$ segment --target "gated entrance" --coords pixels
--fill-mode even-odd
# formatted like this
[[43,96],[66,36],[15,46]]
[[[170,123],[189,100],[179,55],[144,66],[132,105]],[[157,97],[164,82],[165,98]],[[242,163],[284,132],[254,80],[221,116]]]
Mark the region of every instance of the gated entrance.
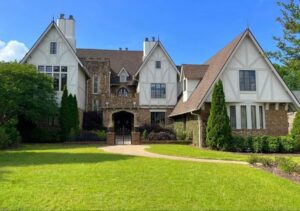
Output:
[[133,122],[134,118],[133,114],[125,111],[119,111],[121,112],[114,113],[113,116],[114,125],[115,133],[115,144],[131,144],[131,133],[133,126]]

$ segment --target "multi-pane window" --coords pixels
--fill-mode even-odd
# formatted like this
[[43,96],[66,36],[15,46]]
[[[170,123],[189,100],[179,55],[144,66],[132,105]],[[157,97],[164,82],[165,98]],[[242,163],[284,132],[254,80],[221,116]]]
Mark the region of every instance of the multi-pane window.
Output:
[[123,71],[120,75],[119,78],[121,83],[122,82],[127,82],[127,74]]
[[94,75],[93,78],[93,93],[96,94],[99,92],[99,79],[98,75]]
[[257,129],[256,116],[256,107],[257,106],[253,105],[251,107],[251,117],[252,129]]
[[236,129],[236,106],[231,106],[229,107],[230,117],[230,122],[231,128]]
[[260,124],[260,128],[263,129],[264,128],[264,124],[263,111],[263,106],[259,106],[259,110]]
[[67,84],[67,66],[48,66],[38,65],[38,70],[41,74],[42,73],[49,75],[51,77],[53,77],[53,86],[55,91],[62,91]]
[[256,91],[256,75],[254,70],[240,70],[239,72],[240,90],[243,91]]
[[151,86],[151,98],[166,98],[166,84],[162,83],[152,83]]
[[162,68],[161,67],[161,61],[156,61],[155,63],[155,67],[158,69]]
[[124,88],[120,88],[118,91],[118,96],[123,97],[127,97],[128,95],[128,90],[127,89],[123,87]]
[[241,129],[247,129],[247,108],[246,106],[242,106],[240,107],[241,111]]
[[151,112],[151,124],[154,125],[164,125],[165,123],[165,112]]
[[57,43],[55,42],[50,42],[50,54],[56,54],[57,52]]

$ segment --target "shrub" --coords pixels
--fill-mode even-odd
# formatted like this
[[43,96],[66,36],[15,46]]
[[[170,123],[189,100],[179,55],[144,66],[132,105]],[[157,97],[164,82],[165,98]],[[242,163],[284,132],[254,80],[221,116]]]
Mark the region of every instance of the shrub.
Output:
[[158,140],[156,141],[165,140],[175,140],[176,138],[177,137],[173,134],[168,132],[162,132],[154,133],[156,132],[151,132],[150,134],[149,132],[148,139],[151,140]]
[[247,137],[245,139],[245,152],[253,152],[254,151],[253,146],[253,137],[251,136]]
[[60,142],[59,130],[55,128],[43,128],[35,127],[37,128],[33,129],[28,138],[27,142],[34,143],[55,143]]
[[248,163],[253,165],[257,163],[259,163],[259,157],[256,155],[251,155],[250,157],[249,155],[248,162]]
[[232,142],[231,146],[230,151],[241,152],[247,151],[246,150],[246,138],[245,138],[241,136],[233,136],[232,138]]
[[11,145],[15,145],[15,146],[19,144],[21,140],[21,137],[19,132],[15,127],[9,126],[11,127],[7,127],[6,126],[5,131],[9,138],[11,142]]
[[144,130],[142,134],[142,138],[143,140],[147,140],[148,138],[148,131],[146,130]]
[[260,156],[255,155],[251,155],[248,159],[248,163],[254,165],[258,163],[260,163],[264,166],[267,167],[271,167],[275,165],[275,164],[272,158]]
[[83,116],[83,129],[86,130],[99,130],[103,129],[103,123],[102,125],[103,119],[102,112],[85,112]]
[[96,131],[96,133],[98,137],[100,140],[101,141],[105,141],[106,139],[106,131],[104,130],[98,130],[100,131]]
[[279,139],[276,137],[270,136],[266,139],[268,146],[268,152],[273,153],[275,153],[280,152],[280,148],[281,148]]
[[279,139],[281,151],[282,152],[288,153],[293,152],[297,150],[297,141],[291,137],[289,136],[282,136],[280,137],[279,138]]
[[179,140],[186,140],[187,134],[185,131],[179,130],[177,131],[176,132],[176,139]]
[[291,158],[281,157],[275,157],[275,162],[281,170],[288,173],[297,172],[299,169],[299,167],[296,162],[294,162]]
[[297,144],[296,143],[297,149],[295,150],[299,150],[300,142],[300,112],[297,112],[294,120],[292,129],[291,131],[291,135],[293,139],[294,139]]
[[0,149],[4,149],[8,147],[11,143],[11,141],[9,135],[6,133],[5,128],[1,127],[0,128]]
[[225,150],[230,148],[231,134],[231,129],[225,103],[225,97],[223,89],[222,81],[221,80],[216,83],[216,84],[213,91],[212,98],[210,113],[208,120],[206,131],[206,141],[208,146],[213,149],[221,150]]

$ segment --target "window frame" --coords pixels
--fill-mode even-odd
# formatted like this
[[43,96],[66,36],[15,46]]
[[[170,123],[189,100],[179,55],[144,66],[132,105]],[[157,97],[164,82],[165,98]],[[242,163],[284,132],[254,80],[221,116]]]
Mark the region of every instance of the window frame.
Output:
[[52,55],[56,55],[57,53],[57,42],[50,42],[50,54]]
[[[236,105],[230,105],[229,108],[229,113],[230,125],[232,129],[237,129],[237,112]],[[232,108],[234,108],[234,111],[232,111]],[[233,115],[234,113],[234,117]]]
[[99,92],[99,75],[98,74],[94,74],[93,77],[93,94],[98,94]]
[[[120,97],[128,97],[129,96],[129,92],[127,88],[123,87],[122,87],[118,89],[117,92],[117,96]],[[123,90],[126,92],[121,91]],[[123,94],[126,93],[126,95]]]
[[[53,81],[53,87],[55,90],[56,91],[63,91],[65,84],[67,87],[68,73],[68,66],[50,65],[37,65],[37,70],[39,73],[49,75],[47,76],[52,77]],[[57,83],[57,75],[58,77],[58,86],[54,84]],[[55,71],[55,69],[57,70],[59,71]],[[58,88],[58,89],[56,88],[57,86]],[[43,72],[42,70],[43,68]]]
[[255,70],[239,70],[239,85],[240,91],[244,92],[246,91],[251,92],[255,92],[257,90],[256,75],[257,75]]
[[166,83],[151,83],[150,85],[150,89],[151,99],[166,99],[166,92],[167,94],[166,87]]
[[162,61],[158,60],[156,61],[155,62],[155,68],[157,69],[161,69],[161,62]]
[[[151,111],[150,114],[151,112],[150,117],[151,125],[163,125],[163,127],[166,123],[166,112],[164,111]],[[162,120],[157,120],[160,119]]]
[[[239,129],[248,129],[248,119],[247,110],[247,106],[245,105],[241,105],[240,108],[240,118],[241,126],[240,124],[241,128]],[[245,116],[244,118],[246,119],[243,119],[243,109],[241,108],[245,108]],[[245,125],[243,124],[244,122],[245,124]]]

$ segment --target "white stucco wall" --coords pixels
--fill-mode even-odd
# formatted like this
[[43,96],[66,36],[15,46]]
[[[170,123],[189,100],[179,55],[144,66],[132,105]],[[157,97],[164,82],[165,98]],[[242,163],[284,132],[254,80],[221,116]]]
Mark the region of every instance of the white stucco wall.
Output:
[[[177,72],[174,68],[161,48],[158,46],[142,69],[139,74],[139,82],[137,91],[139,94],[139,104],[146,107],[151,106],[174,106],[177,101]],[[160,99],[151,99],[151,83],[166,83],[166,98]],[[155,61],[161,61],[161,68],[159,69],[155,68]]]
[[[70,51],[70,49],[59,34],[53,26],[37,47],[27,59],[27,63],[29,63],[38,66],[38,65],[59,66],[68,66],[67,75],[67,86],[69,93],[75,94],[77,98],[78,102],[78,107],[83,110],[85,109],[85,94],[83,95],[85,92],[85,77],[81,76],[84,74],[80,69],[79,71],[78,63],[74,55]],[[50,54],[50,42],[57,42],[57,54]],[[57,98],[59,104],[61,100],[62,91],[57,91]]]
[[[245,38],[229,62],[220,78],[223,83],[226,102],[245,103],[257,102],[272,103],[272,102],[277,103],[286,103],[293,102],[290,96],[289,96],[277,77],[276,77],[271,68],[260,53],[254,43],[249,37],[245,37]],[[256,91],[240,91],[239,82],[239,70],[255,70],[256,74]],[[211,101],[211,92],[210,95],[206,101]]]

